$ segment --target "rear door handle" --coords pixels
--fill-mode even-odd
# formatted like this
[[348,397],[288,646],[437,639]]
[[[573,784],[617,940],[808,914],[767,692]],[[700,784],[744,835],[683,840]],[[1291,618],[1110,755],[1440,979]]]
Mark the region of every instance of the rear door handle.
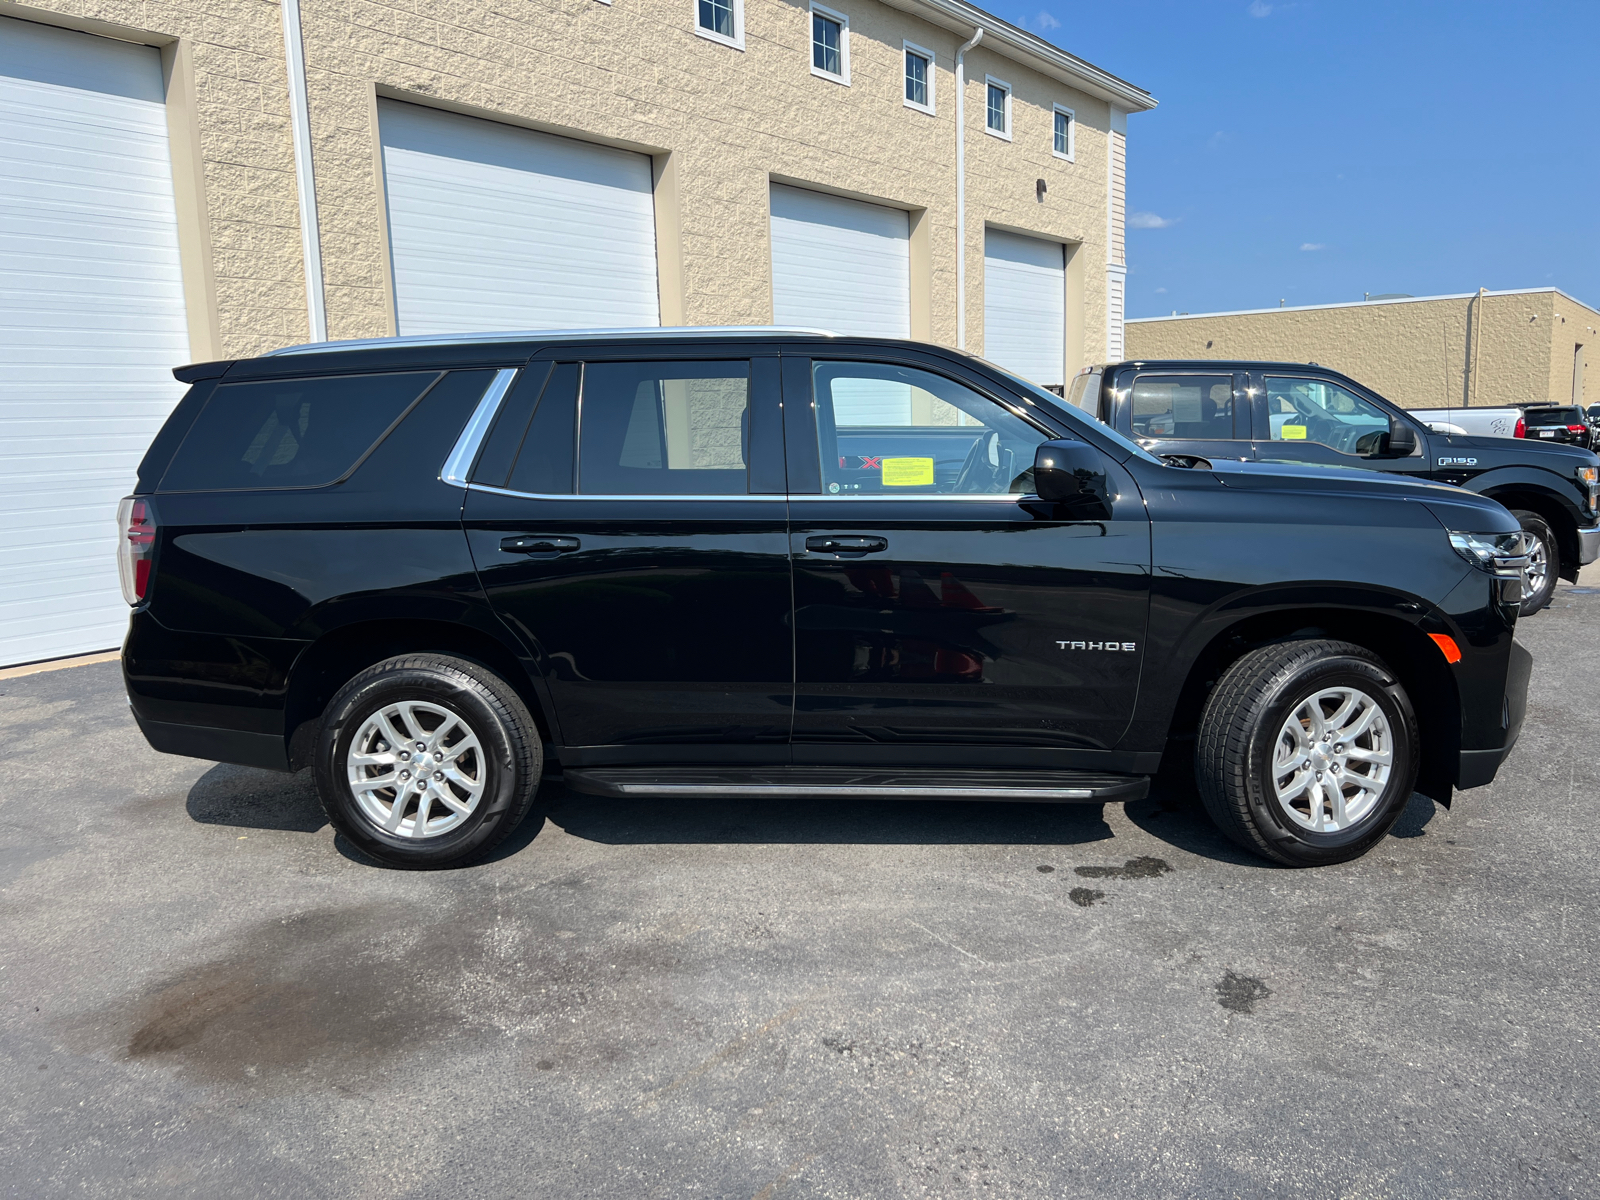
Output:
[[881,536],[863,535],[817,535],[807,537],[805,544],[806,550],[839,553],[869,553],[885,551],[888,546],[887,539]]
[[577,537],[526,534],[504,537],[499,544],[500,551],[515,553],[558,553],[575,550],[581,546]]

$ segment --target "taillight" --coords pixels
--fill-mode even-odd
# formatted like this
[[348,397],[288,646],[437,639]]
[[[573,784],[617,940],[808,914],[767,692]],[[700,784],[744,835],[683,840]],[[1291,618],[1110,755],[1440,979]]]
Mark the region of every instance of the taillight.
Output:
[[155,514],[148,500],[136,497],[126,497],[120,503],[118,517],[120,536],[118,551],[118,563],[121,586],[125,601],[131,606],[139,604],[146,596],[149,585],[156,531]]
[[1524,418],[1519,416],[1516,423],[1513,436],[1517,438],[1524,438],[1526,434],[1526,423]]
[[1569,432],[1576,433],[1583,433],[1585,429],[1585,426],[1581,424],[1569,424],[1566,427]]

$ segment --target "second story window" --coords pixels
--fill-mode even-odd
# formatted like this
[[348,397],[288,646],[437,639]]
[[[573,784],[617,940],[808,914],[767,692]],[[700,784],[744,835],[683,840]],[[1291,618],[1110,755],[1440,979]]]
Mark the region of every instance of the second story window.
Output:
[[849,84],[848,17],[844,14],[813,4],[811,8],[812,32],[812,73],[837,82]]
[[930,114],[934,112],[934,57],[931,51],[907,42],[904,46],[905,74],[904,101],[905,105]]
[[696,0],[696,34],[740,49],[744,49],[742,0]]
[[1010,141],[1011,135],[1011,87],[1007,84],[991,77],[986,80],[986,132]]
[[1054,109],[1053,154],[1057,157],[1072,161],[1074,157],[1075,125],[1075,116],[1074,111],[1057,104]]

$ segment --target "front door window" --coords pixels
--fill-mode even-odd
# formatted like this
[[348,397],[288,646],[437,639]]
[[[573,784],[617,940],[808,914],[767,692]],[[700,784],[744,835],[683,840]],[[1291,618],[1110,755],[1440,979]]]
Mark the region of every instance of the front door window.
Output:
[[1048,437],[1019,416],[973,390],[938,374],[899,365],[851,362],[815,362],[813,370],[824,493],[831,496],[1016,495],[1031,493],[1034,449]]
[[1320,444],[1342,454],[1368,457],[1383,454],[1391,427],[1388,415],[1374,404],[1329,381],[1311,378],[1266,376],[1265,385],[1270,440],[1274,442]]

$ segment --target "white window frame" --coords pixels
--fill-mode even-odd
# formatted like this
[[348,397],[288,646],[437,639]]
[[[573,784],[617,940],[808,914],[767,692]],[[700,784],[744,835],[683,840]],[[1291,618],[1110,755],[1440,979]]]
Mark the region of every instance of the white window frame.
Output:
[[[995,77],[985,75],[985,103],[984,107],[985,117],[984,131],[990,135],[1009,142],[1012,138],[1012,89],[1010,84]],[[991,128],[988,123],[988,89],[992,86],[1003,89],[1005,96],[1004,113],[1005,127],[1003,132]]]
[[[904,106],[929,115],[936,115],[935,104],[935,72],[936,58],[934,52],[924,47],[906,40],[903,44],[902,77],[902,93]],[[926,82],[927,101],[925,105],[916,103],[905,96],[904,56],[915,55],[924,59],[927,63]]]
[[[1074,110],[1058,103],[1053,105],[1053,109],[1051,133],[1051,148],[1053,156],[1068,162],[1075,162],[1076,119]],[[1067,152],[1063,153],[1055,148],[1055,114],[1060,114],[1066,116],[1068,124]]]
[[[694,33],[700,37],[741,51],[745,51],[745,25],[743,0],[730,0],[730,6],[732,10],[734,37],[729,38],[713,30],[709,30],[699,25],[699,0],[690,0],[692,7],[692,20]],[[607,3],[611,0],[600,0]]]
[[[820,4],[811,3],[807,16],[806,45],[811,74],[823,79],[846,86],[850,86],[849,18],[846,14]],[[841,73],[836,75],[815,66],[814,39],[814,15],[820,15],[837,23],[840,28],[840,59]]]

